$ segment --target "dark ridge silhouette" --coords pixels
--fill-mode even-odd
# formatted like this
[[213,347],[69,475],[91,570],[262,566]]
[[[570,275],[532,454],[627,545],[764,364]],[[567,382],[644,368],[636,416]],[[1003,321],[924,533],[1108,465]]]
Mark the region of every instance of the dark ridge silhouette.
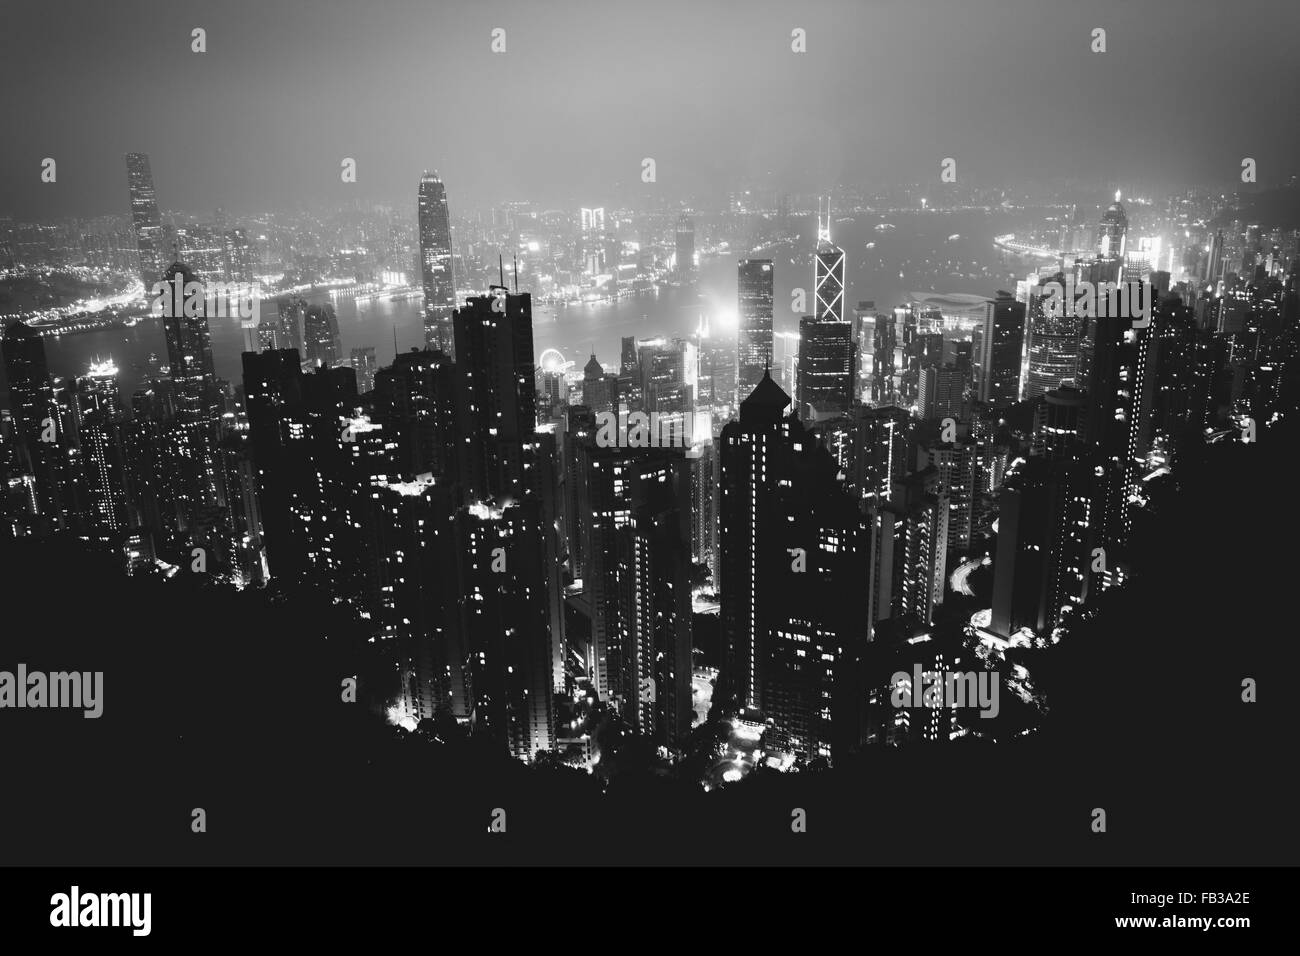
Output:
[[[592,775],[549,758],[527,767],[434,720],[409,733],[341,697],[341,680],[368,667],[360,637],[322,595],[236,592],[196,575],[126,578],[110,560],[71,539],[6,543],[0,553],[5,604],[0,669],[104,671],[104,715],[96,721],[68,711],[0,710],[0,743],[5,755],[5,862],[18,864],[675,863],[1046,863],[1240,864],[1293,862],[1298,847],[1289,754],[1296,651],[1293,614],[1295,510],[1277,505],[1297,444],[1294,426],[1261,429],[1258,443],[1205,446],[1178,470],[1178,493],[1161,496],[1136,545],[1140,582],[1104,597],[1097,613],[1057,646],[1016,653],[1050,708],[1040,732],[1000,743],[966,739],[904,749],[869,747],[834,769],[787,774],[763,770],[706,794],[696,782],[720,736],[716,723],[696,730],[688,757],[672,769],[610,720],[598,733],[606,752]],[[1257,679],[1259,702],[1243,704],[1241,682]],[[207,813],[207,833],[190,832],[194,807]],[[496,807],[506,811],[506,833],[488,833]],[[1093,808],[1106,809],[1107,832],[1091,832]],[[807,833],[790,830],[795,808],[807,811]]]

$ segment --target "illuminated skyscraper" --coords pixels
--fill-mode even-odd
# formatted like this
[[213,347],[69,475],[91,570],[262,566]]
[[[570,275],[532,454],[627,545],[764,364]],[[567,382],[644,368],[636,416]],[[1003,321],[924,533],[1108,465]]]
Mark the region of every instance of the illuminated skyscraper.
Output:
[[1128,222],[1125,210],[1119,200],[1121,195],[1117,191],[1115,201],[1106,209],[1101,218],[1098,233],[1098,247],[1100,255],[1107,258],[1122,257],[1126,254],[1126,238]]
[[694,275],[695,267],[695,234],[693,221],[683,213],[678,218],[675,232],[676,268],[679,277],[685,280],[690,278]]
[[450,355],[454,355],[454,336],[452,328],[452,314],[456,306],[453,264],[453,251],[449,212],[445,188],[437,174],[426,172],[421,179],[419,191],[419,235],[424,295],[424,323],[426,344]]
[[25,460],[35,479],[36,506],[39,513],[48,517],[54,529],[62,526],[59,485],[61,458],[57,441],[62,432],[43,341],[39,334],[22,321],[13,321],[4,332],[2,348],[19,461]]
[[304,333],[307,361],[311,366],[331,368],[340,360],[340,336],[337,318],[333,305],[329,303],[311,305],[306,311],[304,323]]
[[373,391],[377,366],[376,354],[373,346],[351,349],[351,364],[357,376],[357,386],[359,395]]
[[[1064,306],[1056,311],[1061,314],[1050,314],[1053,310],[1045,309],[1042,284],[1029,289],[1029,332],[1028,359],[1024,398],[1034,399],[1062,386],[1075,384],[1078,379],[1082,323],[1073,313],[1074,309]],[[1055,282],[1065,289],[1065,278],[1062,273],[1051,277],[1043,277],[1043,282]]]
[[772,260],[763,259],[745,259],[738,264],[738,299],[737,390],[739,400],[743,401],[762,378],[772,358],[773,340],[773,285],[774,273]]
[[141,276],[147,294],[161,276],[166,265],[163,250],[163,234],[148,154],[141,153],[128,153],[126,159],[132,220],[139,255]]
[[844,321],[845,256],[843,251],[834,245],[831,240],[830,202],[828,198],[825,222],[821,220],[820,209],[818,220],[818,243],[814,266],[815,309],[814,317],[819,320]]
[[171,378],[176,387],[176,416],[186,421],[215,420],[220,414],[220,400],[217,387],[206,301],[198,297],[187,307],[189,292],[203,288],[188,265],[178,261],[172,264],[161,277],[169,285],[169,291],[161,297],[163,326]]
[[828,318],[819,319],[809,315],[800,319],[797,382],[797,400],[801,417],[847,412],[851,404],[853,392],[851,323]]
[[488,295],[471,297],[454,314],[455,341],[469,431],[461,445],[465,489],[472,499],[492,503],[517,498],[535,488],[527,478],[536,448],[536,394],[531,303],[530,293],[512,294],[503,287],[491,287]]
[[978,378],[978,400],[997,406],[1009,405],[1018,401],[1024,333],[1025,304],[1017,301],[1010,293],[999,291],[995,300],[991,300],[986,304],[984,323],[981,330]]
[[835,758],[857,741],[860,662],[867,635],[868,528],[857,502],[846,490],[835,459],[796,418],[783,415],[790,398],[766,375],[741,405],[740,418],[724,427],[720,445],[720,574],[726,699],[740,706],[758,709],[771,730],[768,739],[775,747],[808,758]]
[[815,313],[800,320],[799,367],[797,377],[797,400],[800,414],[805,415],[812,411],[847,411],[852,402],[854,367],[852,323],[844,317],[844,252],[831,242],[829,200],[825,220],[818,219],[818,245],[814,263]]

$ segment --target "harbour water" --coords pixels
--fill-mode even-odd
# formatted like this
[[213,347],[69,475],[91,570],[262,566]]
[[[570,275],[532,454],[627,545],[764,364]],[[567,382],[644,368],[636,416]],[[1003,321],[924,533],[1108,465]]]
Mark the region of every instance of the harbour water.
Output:
[[[994,247],[993,236],[1016,229],[1016,218],[1005,211],[862,215],[833,223],[832,238],[846,255],[846,311],[850,313],[859,300],[873,300],[879,311],[887,311],[916,292],[943,292],[991,295],[999,289],[1010,289],[1029,269],[1025,261]],[[703,316],[713,332],[725,334],[736,327],[736,261],[747,256],[774,259],[775,324],[778,331],[797,329],[798,314],[791,310],[793,289],[805,289],[807,313],[813,310],[812,254],[815,244],[815,223],[810,216],[799,223],[800,239],[764,250],[739,250],[701,262],[696,283],[623,298],[612,302],[562,306],[537,306],[534,310],[535,353],[554,347],[581,368],[593,348],[603,364],[617,365],[622,336],[644,338],[693,334]],[[93,360],[112,358],[119,368],[119,383],[126,400],[148,375],[150,354],[167,362],[161,322],[147,320],[134,327],[46,339],[47,356],[54,375],[82,375]],[[422,304],[418,298],[360,301],[342,295],[334,299],[344,359],[354,347],[374,346],[381,367],[391,362],[395,346],[402,351],[423,345]],[[234,383],[241,382],[242,334],[237,317],[210,321],[217,375]],[[327,292],[309,296],[309,301],[332,301]],[[887,221],[894,229],[876,229]]]

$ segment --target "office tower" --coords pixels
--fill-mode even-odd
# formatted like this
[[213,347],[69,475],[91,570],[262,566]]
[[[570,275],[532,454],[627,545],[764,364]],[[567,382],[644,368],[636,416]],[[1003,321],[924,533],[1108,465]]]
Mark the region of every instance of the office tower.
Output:
[[73,410],[79,427],[85,416],[95,412],[104,413],[109,419],[116,420],[124,415],[125,409],[117,379],[118,369],[110,358],[105,361],[97,360],[91,363],[85,375],[78,377],[75,384],[76,400]]
[[1001,493],[997,549],[995,557],[991,631],[1006,640],[1027,628],[1038,638],[1049,638],[1071,608],[1085,604],[1095,587],[1092,550],[1102,539],[1097,504],[1106,498],[1104,487],[1108,479],[1092,451],[1083,451],[1055,459],[1030,457],[1009,477]]
[[[1065,275],[1059,273],[1053,276],[1041,277],[1039,283],[1030,288],[1028,297],[1029,335],[1027,373],[1023,398],[1034,399],[1062,386],[1076,384],[1079,374],[1080,345],[1083,333],[1081,320],[1074,315],[1073,303],[1066,303],[1061,298],[1059,307],[1053,311],[1044,307],[1045,298],[1043,286],[1048,283],[1057,283],[1062,294],[1066,287]],[[1060,314],[1048,314],[1052,311]]]
[[801,416],[819,418],[826,415],[846,412],[852,403],[853,387],[851,324],[828,314],[826,318],[807,316],[801,318],[799,328],[799,355],[797,399]]
[[923,331],[922,319],[914,305],[907,312],[910,320],[915,323],[914,328],[907,336],[907,344],[903,350],[903,365],[899,379],[901,397],[905,405],[919,404],[919,395],[921,371],[926,366],[943,364],[943,338],[941,332]]
[[818,243],[814,261],[815,308],[813,316],[801,318],[800,326],[799,367],[796,397],[801,415],[824,415],[847,411],[854,394],[854,367],[852,323],[844,317],[845,256],[831,241],[829,200],[825,221],[818,215]]
[[624,411],[642,411],[644,400],[641,385],[641,366],[635,336],[624,336],[621,340],[621,350],[617,392],[619,406]]
[[140,272],[146,293],[150,292],[166,267],[162,224],[156,200],[153,180],[148,155],[141,153],[127,153],[126,160],[132,221],[138,251]]
[[818,226],[818,242],[814,262],[814,279],[815,301],[814,318],[836,322],[845,321],[844,304],[845,270],[845,254],[831,242],[831,223],[830,204],[828,198],[826,216],[823,224],[819,207]]
[[861,300],[854,311],[853,333],[854,381],[854,402],[872,402],[872,379],[876,320],[874,300]]
[[0,347],[3,353],[12,416],[16,464],[33,476],[34,506],[38,515],[43,516],[50,531],[63,528],[60,482],[62,458],[60,446],[63,430],[47,363],[43,340],[37,332],[19,319],[7,325]]
[[643,407],[646,412],[658,414],[659,420],[681,430],[687,443],[694,442],[695,410],[695,399],[698,382],[698,353],[694,342],[688,339],[675,338],[667,341],[660,339],[638,341],[638,356],[640,364],[640,379]]
[[616,377],[607,375],[593,352],[588,362],[584,367],[583,390],[583,404],[594,413],[612,412],[614,395],[617,387]]
[[293,349],[301,356],[305,354],[304,326],[307,308],[307,302],[299,297],[290,296],[277,300],[276,315],[262,317],[258,327],[259,351],[266,349],[283,350]]
[[[216,420],[221,412],[221,401],[216,380],[206,302],[202,295],[202,286],[186,264],[175,261],[162,276],[170,289],[162,297],[163,314],[162,319],[171,380],[176,388],[176,416],[183,421]],[[194,289],[200,290],[192,306],[187,298]],[[170,295],[170,290],[185,290],[182,295]]]
[[961,420],[963,416],[964,394],[964,377],[960,370],[953,365],[938,365],[930,364],[921,368],[919,379],[918,401],[923,419],[942,420],[946,418]]
[[806,758],[837,758],[859,738],[860,658],[867,637],[866,595],[860,583],[867,578],[868,540],[866,520],[838,477],[838,464],[796,418],[783,416],[791,400],[767,375],[741,405],[739,420],[726,424],[721,436],[719,537],[726,695],[737,705],[758,710],[769,728],[771,746]]
[[773,287],[774,273],[772,260],[744,259],[738,265],[738,318],[736,387],[739,401],[747,397],[763,376],[773,359]]
[[1009,292],[999,291],[996,298],[986,304],[980,342],[978,397],[980,401],[999,407],[1012,404],[1019,400],[1019,390],[1024,332],[1025,304],[1017,301]]
[[1204,268],[1201,274],[1201,279],[1207,284],[1216,285],[1222,276],[1224,237],[1222,230],[1218,230],[1210,237],[1205,251]]
[[871,399],[873,404],[880,405],[892,402],[896,395],[894,379],[895,371],[895,356],[897,348],[897,326],[887,316],[877,315],[875,319],[871,345],[872,350]]
[[467,411],[461,445],[464,466],[463,483],[470,499],[493,502],[519,497],[533,488],[527,479],[535,444],[536,401],[531,299],[530,293],[511,294],[503,287],[492,287],[487,296],[469,297],[466,305],[453,312],[456,362],[460,371],[463,406]]
[[693,221],[682,212],[677,219],[675,234],[676,271],[680,279],[687,280],[694,276],[695,268],[695,234]]
[[351,365],[357,376],[358,394],[363,395],[372,391],[374,387],[377,365],[376,352],[373,346],[352,348],[351,353]]
[[558,370],[539,369],[536,374],[536,390],[538,398],[538,425],[563,417],[563,410],[569,405],[569,387],[564,373]]
[[456,307],[456,297],[450,217],[445,188],[437,174],[426,172],[421,178],[419,190],[419,235],[424,296],[425,344],[454,357],[454,340],[452,314]]
[[1077,448],[1083,440],[1087,398],[1082,391],[1071,386],[1064,386],[1047,392],[1035,410],[1035,420],[1031,446],[1032,454],[1050,459],[1061,458]]
[[1119,200],[1119,193],[1117,193],[1115,202],[1109,205],[1101,216],[1098,233],[1098,249],[1101,256],[1107,258],[1117,258],[1122,261],[1126,251],[1126,238],[1128,222],[1125,210]]
[[336,314],[332,303],[310,305],[307,309],[304,321],[304,335],[307,363],[311,366],[316,367],[333,368],[339,361],[341,348],[339,329]]
[[773,336],[773,353],[771,375],[773,381],[790,394],[794,394],[797,390],[798,354],[800,340],[798,330],[791,332],[775,332]]

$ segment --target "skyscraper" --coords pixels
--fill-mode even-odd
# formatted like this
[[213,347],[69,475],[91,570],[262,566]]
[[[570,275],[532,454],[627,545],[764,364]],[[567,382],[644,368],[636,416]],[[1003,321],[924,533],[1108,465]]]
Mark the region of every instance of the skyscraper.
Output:
[[867,579],[869,535],[865,518],[839,478],[837,462],[797,419],[783,415],[790,398],[766,375],[741,405],[740,419],[725,426],[721,437],[719,538],[726,697],[741,707],[757,709],[769,727],[773,746],[808,759],[834,758],[858,741],[860,700],[860,663],[867,636],[867,597],[860,584]]
[[[1081,323],[1070,308],[1055,310],[1061,314],[1050,314],[1053,310],[1045,309],[1043,288],[1040,284],[1029,289],[1029,335],[1027,373],[1024,398],[1034,399],[1062,386],[1075,384],[1079,374],[1080,343],[1082,335]],[[1049,278],[1044,276],[1043,282],[1056,282],[1064,289],[1066,279],[1062,273]]]
[[822,415],[847,412],[852,403],[853,391],[851,323],[831,317],[829,313],[825,318],[805,316],[800,320],[797,380],[797,398],[800,415],[818,417]]
[[772,359],[773,339],[773,285],[774,273],[772,260],[763,259],[745,259],[738,264],[738,333],[737,356],[738,368],[736,385],[739,400],[743,401],[762,378]]
[[979,400],[997,406],[1011,405],[1018,400],[1024,334],[1025,304],[1017,301],[1009,292],[999,291],[996,298],[986,303],[984,323],[981,330],[978,389]]
[[695,268],[695,241],[694,222],[683,213],[678,216],[675,232],[676,269],[680,279],[687,280],[694,276]]
[[514,294],[494,285],[487,296],[470,297],[454,314],[455,345],[468,431],[461,444],[464,486],[471,499],[491,503],[518,497],[535,487],[525,478],[535,451],[536,397],[531,300],[530,293]]
[[831,242],[831,223],[830,204],[828,198],[825,222],[822,221],[819,208],[818,227],[818,244],[814,261],[815,319],[822,320],[844,321],[845,254]]
[[852,324],[844,314],[845,255],[831,240],[829,200],[825,221],[818,217],[818,244],[814,261],[815,308],[813,316],[806,316],[800,320],[799,365],[796,396],[801,416],[815,411],[845,412],[852,404],[854,367]]
[[373,346],[352,348],[351,355],[351,364],[357,376],[358,394],[364,394],[373,390],[377,368],[376,352]]
[[163,233],[148,154],[129,152],[126,156],[131,213],[139,257],[141,277],[147,294],[162,274],[166,265],[163,250]]
[[445,188],[437,174],[426,172],[421,178],[419,190],[419,235],[424,295],[424,324],[426,345],[454,356],[454,335],[452,327],[452,314],[456,306],[452,241],[449,212]]
[[340,360],[340,336],[337,318],[333,305],[329,303],[311,305],[307,308],[304,321],[304,335],[307,361],[311,366],[331,368]]
[[57,448],[62,431],[42,337],[24,322],[16,320],[5,329],[2,348],[14,425],[18,461],[30,469],[35,479],[35,503],[39,514],[46,516],[54,530],[62,526],[59,487],[61,457]]

